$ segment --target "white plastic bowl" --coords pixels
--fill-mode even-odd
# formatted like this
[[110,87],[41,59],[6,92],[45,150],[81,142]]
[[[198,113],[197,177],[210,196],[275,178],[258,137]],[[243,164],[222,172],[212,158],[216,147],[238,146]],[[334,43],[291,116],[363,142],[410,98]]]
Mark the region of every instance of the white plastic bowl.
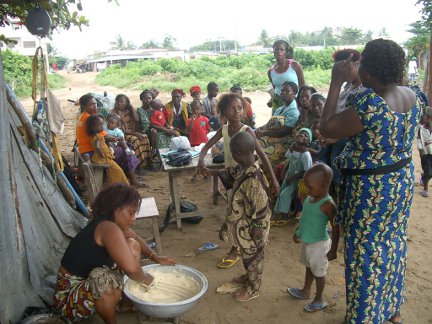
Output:
[[137,298],[128,291],[128,284],[129,278],[125,275],[124,280],[125,285],[124,292],[129,299],[133,302],[135,309],[148,316],[159,318],[173,318],[178,316],[191,309],[201,299],[208,289],[208,282],[205,276],[200,272],[192,268],[183,265],[167,266],[162,266],[158,264],[152,264],[141,267],[145,272],[153,268],[158,267],[158,271],[165,272],[171,272],[175,270],[179,271],[186,275],[191,277],[196,280],[200,287],[200,291],[194,296],[186,300],[168,304],[147,302]]

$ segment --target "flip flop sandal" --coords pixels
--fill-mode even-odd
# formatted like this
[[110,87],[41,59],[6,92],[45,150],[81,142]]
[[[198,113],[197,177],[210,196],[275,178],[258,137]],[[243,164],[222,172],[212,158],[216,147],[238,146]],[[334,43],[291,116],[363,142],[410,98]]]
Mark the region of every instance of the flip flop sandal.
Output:
[[286,220],[275,220],[273,226],[276,227],[282,227],[287,225],[288,223],[288,221]]
[[312,297],[303,296],[301,292],[301,289],[297,288],[293,288],[289,287],[287,290],[287,293],[291,296],[296,299],[307,300],[305,299],[309,299]]
[[424,191],[424,190],[420,192],[420,194],[421,196],[426,198],[427,197],[429,196],[427,191]]
[[323,303],[312,303],[305,306],[304,309],[307,312],[312,313],[318,311],[323,310],[328,307],[328,304],[325,302],[321,302]]
[[234,294],[234,298],[236,301],[243,302],[249,301],[255,298],[259,297],[259,294],[250,295],[248,292],[247,297],[239,297]]
[[221,260],[217,265],[218,267],[223,269],[230,268],[236,264],[240,259],[239,255],[238,257],[237,255],[234,259],[230,259],[225,257],[224,256]]

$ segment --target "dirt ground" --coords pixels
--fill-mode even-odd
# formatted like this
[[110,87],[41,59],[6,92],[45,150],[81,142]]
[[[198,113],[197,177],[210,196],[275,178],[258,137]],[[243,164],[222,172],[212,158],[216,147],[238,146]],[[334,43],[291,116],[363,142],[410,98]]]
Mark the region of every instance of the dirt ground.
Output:
[[[176,259],[180,263],[194,268],[200,271],[207,277],[209,284],[208,292],[193,309],[180,316],[180,323],[343,323],[345,308],[344,265],[342,252],[338,252],[338,259],[330,263],[324,295],[330,306],[327,310],[310,315],[302,310],[306,302],[292,299],[285,291],[288,286],[300,287],[303,283],[304,269],[298,262],[300,247],[292,242],[292,235],[295,225],[294,221],[285,227],[271,228],[270,241],[266,248],[264,274],[261,297],[246,303],[235,302],[230,294],[222,295],[216,293],[217,287],[243,272],[241,261],[229,269],[217,269],[216,264],[228,249],[228,245],[218,240],[217,234],[225,214],[220,212],[206,218],[198,225],[184,224],[181,232],[172,223],[162,234],[163,253]],[[421,189],[417,181],[415,189],[414,201],[409,226],[409,236],[408,265],[406,281],[406,301],[402,309],[403,323],[432,323],[432,315],[430,307],[432,303],[432,255],[429,250],[432,246],[432,198],[424,198],[419,195]],[[121,93],[127,94],[136,108],[140,105],[139,92],[99,86],[94,81],[96,73],[70,74],[61,72],[68,80],[66,88],[53,91],[60,100],[67,119],[64,133],[60,139],[62,150],[68,159],[72,161],[71,149],[74,141],[74,127],[73,120],[78,108],[66,99],[76,99],[86,92],[102,93],[106,91],[114,95]],[[143,197],[155,196],[162,222],[169,201],[167,172],[149,172],[143,177],[147,187],[139,189]],[[185,199],[197,204],[199,209],[211,208],[211,180],[201,178],[195,183],[191,183],[190,176],[182,176],[179,180],[181,194]],[[251,98],[258,126],[264,124],[270,116],[270,110],[265,104],[270,96],[264,92],[252,92],[243,94]],[[213,242],[219,244],[221,248],[194,256],[190,253],[206,242]],[[138,314],[133,312],[118,315],[118,323],[140,323]],[[146,238],[150,235],[150,224],[136,224],[135,229]],[[420,165],[418,153],[414,153],[416,179],[419,179]],[[32,110],[32,99],[26,99],[21,101],[28,112]],[[160,99],[166,103],[170,97],[168,93],[160,93]],[[103,323],[97,316],[91,323]]]

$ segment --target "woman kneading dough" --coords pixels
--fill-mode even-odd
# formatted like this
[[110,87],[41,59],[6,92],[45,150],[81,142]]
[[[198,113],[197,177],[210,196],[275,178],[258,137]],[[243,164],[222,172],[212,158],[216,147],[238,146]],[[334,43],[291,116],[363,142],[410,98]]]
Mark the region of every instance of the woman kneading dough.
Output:
[[85,228],[80,231],[71,241],[62,259],[57,279],[57,285],[55,290],[53,308],[63,316],[71,321],[85,319],[96,313],[107,323],[116,323],[116,305],[120,311],[131,308],[131,302],[125,295],[122,299],[123,273],[136,282],[149,285],[153,282],[153,276],[148,273],[144,273],[139,262],[142,254],[162,265],[174,265],[175,261],[171,258],[159,256],[148,247],[144,239],[129,228],[134,223],[136,214],[140,207],[141,197],[135,188],[123,183],[114,183],[103,188],[96,197],[92,207],[94,217]]

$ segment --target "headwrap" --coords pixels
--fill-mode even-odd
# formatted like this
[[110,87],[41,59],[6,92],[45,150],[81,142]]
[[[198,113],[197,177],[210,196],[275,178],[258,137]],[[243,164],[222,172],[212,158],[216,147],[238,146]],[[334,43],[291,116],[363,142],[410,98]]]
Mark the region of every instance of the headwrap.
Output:
[[175,94],[175,93],[179,93],[183,98],[185,95],[185,94],[183,90],[179,88],[172,90],[171,95],[171,96]]
[[201,95],[202,91],[200,87],[201,86],[196,85],[192,86],[189,90],[191,97],[194,92],[199,92]]
[[312,141],[312,133],[311,129],[307,128],[302,128],[297,132],[301,132],[303,131],[307,133],[308,134],[309,142],[310,144]]

